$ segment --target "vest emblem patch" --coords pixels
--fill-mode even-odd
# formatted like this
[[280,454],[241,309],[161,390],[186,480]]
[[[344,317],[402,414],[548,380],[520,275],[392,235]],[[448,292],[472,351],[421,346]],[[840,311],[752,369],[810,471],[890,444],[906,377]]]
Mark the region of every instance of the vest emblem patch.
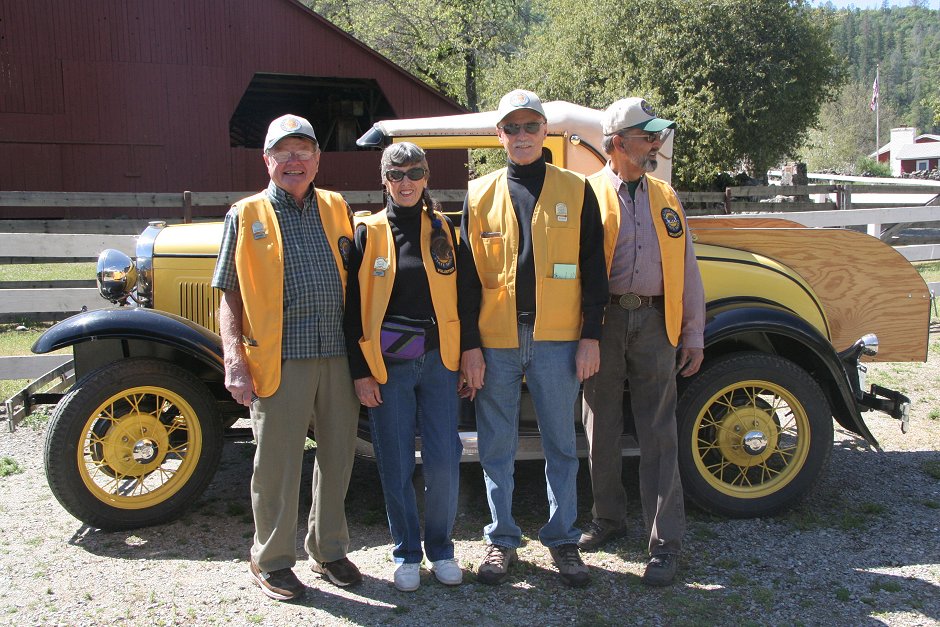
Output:
[[261,239],[267,237],[267,232],[262,222],[260,221],[255,221],[251,226],[252,235],[254,239]]
[[555,217],[558,222],[567,222],[568,218],[568,209],[565,203],[557,203],[555,207]]
[[389,267],[389,263],[387,258],[383,257],[377,257],[374,263],[373,268],[373,274],[376,276],[385,276],[385,272]]
[[446,275],[454,273],[456,269],[455,260],[453,250],[449,248],[444,256],[432,246],[430,253],[436,270],[439,274]]
[[681,220],[677,212],[670,207],[666,207],[661,210],[661,216],[666,228],[669,237],[674,238],[680,238],[683,234],[683,229]]
[[344,235],[339,238],[337,244],[338,250],[341,257],[344,269],[348,270],[348,260],[350,251],[352,246],[352,242],[350,238]]

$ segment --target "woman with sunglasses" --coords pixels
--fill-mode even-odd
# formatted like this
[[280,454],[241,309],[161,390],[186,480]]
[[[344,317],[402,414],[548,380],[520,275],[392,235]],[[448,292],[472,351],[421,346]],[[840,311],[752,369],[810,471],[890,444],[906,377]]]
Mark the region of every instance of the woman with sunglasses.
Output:
[[[398,143],[384,149],[381,166],[386,208],[373,215],[357,215],[355,235],[349,255],[346,306],[344,325],[351,373],[360,402],[368,408],[374,447],[394,546],[394,586],[401,591],[415,591],[420,585],[420,563],[426,555],[431,571],[442,584],[456,585],[462,582],[462,570],[454,559],[454,547],[451,535],[457,507],[461,445],[457,431],[459,346],[454,228],[427,191],[429,171],[424,150],[411,143]],[[415,433],[420,433],[424,484],[424,546],[412,477],[415,469]]]

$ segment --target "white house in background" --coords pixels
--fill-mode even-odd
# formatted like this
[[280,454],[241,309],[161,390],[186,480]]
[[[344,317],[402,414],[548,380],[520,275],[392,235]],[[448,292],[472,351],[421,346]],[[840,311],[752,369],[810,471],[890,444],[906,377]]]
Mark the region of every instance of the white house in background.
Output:
[[893,176],[898,176],[902,173],[909,173],[921,170],[927,170],[940,169],[940,135],[930,134],[916,135],[916,129],[911,127],[892,128],[890,142],[881,147],[877,152],[869,155],[881,162],[889,164]]

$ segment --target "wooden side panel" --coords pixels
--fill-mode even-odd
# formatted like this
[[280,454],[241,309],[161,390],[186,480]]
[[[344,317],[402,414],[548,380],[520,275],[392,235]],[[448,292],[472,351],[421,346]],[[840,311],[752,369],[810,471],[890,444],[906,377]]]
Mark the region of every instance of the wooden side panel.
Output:
[[927,356],[930,295],[925,283],[913,266],[891,247],[868,235],[842,229],[782,228],[756,228],[736,229],[698,228],[695,233],[697,243],[720,245],[764,255],[788,266],[798,273],[812,286],[825,309],[832,331],[831,341],[839,352],[849,347],[865,333],[874,333],[879,337],[880,349],[875,361],[925,361]]
[[805,228],[802,224],[782,218],[770,217],[751,217],[729,216],[690,216],[687,220],[690,228],[694,231],[706,228],[710,229],[717,228],[721,229],[744,228]]

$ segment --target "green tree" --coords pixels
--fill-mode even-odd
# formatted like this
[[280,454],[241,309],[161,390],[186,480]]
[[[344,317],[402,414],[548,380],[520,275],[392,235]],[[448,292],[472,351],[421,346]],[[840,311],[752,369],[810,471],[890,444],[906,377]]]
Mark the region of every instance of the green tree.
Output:
[[821,105],[833,95],[843,79],[841,69],[830,45],[827,13],[810,10],[799,0],[710,0],[703,2],[664,0],[653,3],[636,0],[599,0],[588,4],[579,0],[545,0],[536,8],[544,15],[560,16],[534,31],[525,48],[502,65],[487,86],[491,99],[509,87],[528,86],[549,98],[562,98],[600,108],[626,95],[643,95],[665,116],[673,116],[679,123],[674,174],[676,184],[690,189],[707,186],[718,172],[741,167],[758,176],[798,149],[809,129],[815,124]]
[[[844,174],[860,174],[858,167],[860,158],[874,153],[876,147],[875,130],[875,115],[869,107],[872,87],[870,81],[852,82],[844,86],[835,101],[823,105],[817,126],[809,131],[805,144],[798,153],[799,158],[805,161],[809,170],[814,172],[832,170]],[[890,128],[897,124],[898,116],[890,103],[882,103],[880,107],[880,146],[889,142]]]
[[526,30],[529,20],[528,3],[511,0],[307,0],[308,6],[429,84],[457,100],[472,110],[477,110],[479,104],[478,85],[480,76],[498,58],[514,50],[518,33]]

